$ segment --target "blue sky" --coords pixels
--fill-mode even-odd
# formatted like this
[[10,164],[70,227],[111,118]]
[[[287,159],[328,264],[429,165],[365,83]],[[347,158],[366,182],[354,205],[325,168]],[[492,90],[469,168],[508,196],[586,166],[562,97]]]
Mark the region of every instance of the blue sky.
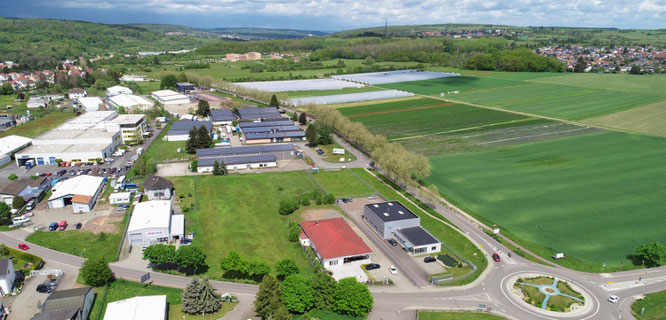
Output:
[[507,0],[387,0],[383,1],[369,0],[206,0],[1,0],[0,16],[28,18],[48,18],[78,20],[106,23],[158,23],[184,25],[196,27],[252,27],[285,28],[330,31],[372,26],[382,26],[386,17],[391,25],[454,23],[481,23],[513,25],[639,28],[649,29],[666,28],[666,0],[638,0],[634,1],[620,0]]

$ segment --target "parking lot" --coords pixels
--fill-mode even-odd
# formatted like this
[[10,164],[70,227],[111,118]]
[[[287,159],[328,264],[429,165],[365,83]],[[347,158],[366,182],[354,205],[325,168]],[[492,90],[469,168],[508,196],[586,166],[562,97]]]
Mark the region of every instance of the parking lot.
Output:
[[[91,212],[83,213],[73,213],[73,208],[69,206],[62,208],[55,208],[51,209],[47,208],[43,205],[32,211],[31,224],[25,225],[22,229],[30,233],[35,232],[35,228],[41,231],[48,231],[49,224],[66,220],[68,224],[67,230],[75,229],[75,225],[80,222],[83,226],[83,230],[92,231],[88,225],[87,227],[88,222],[94,219],[99,220],[103,220],[109,217],[112,210],[115,209],[108,204],[102,204],[98,203]],[[98,228],[92,228],[98,232],[102,231],[107,232],[110,230]],[[122,220],[122,215],[119,219]]]
[[[41,306],[49,295],[49,293],[37,292],[37,286],[50,280],[44,275],[35,275],[37,276],[27,277],[20,294],[3,298],[4,305],[9,308],[11,312],[8,319],[29,319],[35,314],[41,311]],[[56,288],[62,290],[74,288],[76,281],[76,275],[64,273],[58,281]]]

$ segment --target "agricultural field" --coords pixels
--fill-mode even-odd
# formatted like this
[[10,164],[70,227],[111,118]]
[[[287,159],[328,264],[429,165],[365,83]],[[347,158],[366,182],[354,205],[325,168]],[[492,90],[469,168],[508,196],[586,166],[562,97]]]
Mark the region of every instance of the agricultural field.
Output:
[[390,89],[396,89],[411,92],[422,95],[434,95],[438,96],[442,93],[454,91],[464,92],[490,88],[499,88],[513,86],[523,84],[519,81],[508,80],[502,79],[462,75],[452,77],[440,78],[427,80],[403,82],[387,84],[382,84],[379,86]]
[[373,87],[366,86],[361,88],[346,88],[334,90],[312,90],[294,91],[286,92],[288,98],[294,98],[313,97],[331,95],[344,94],[366,92],[383,90],[381,88]]
[[432,165],[432,175],[425,181],[436,185],[442,194],[487,224],[497,223],[503,232],[539,255],[549,257],[557,252],[565,252],[567,259],[557,261],[566,267],[598,273],[605,262],[607,271],[630,269],[634,267],[629,257],[637,245],[654,241],[666,242],[666,237],[660,227],[666,220],[660,209],[666,204],[665,194],[660,185],[666,177],[661,164],[666,154],[666,143],[663,139],[615,132],[603,132],[491,150],[430,158]]
[[606,74],[584,73],[565,73],[561,76],[537,78],[529,80],[530,82],[563,85],[594,89],[640,93],[659,96],[666,97],[666,75],[642,75],[620,74]]
[[666,99],[659,102],[607,115],[599,117],[591,118],[582,120],[582,122],[595,125],[650,135],[666,137]]

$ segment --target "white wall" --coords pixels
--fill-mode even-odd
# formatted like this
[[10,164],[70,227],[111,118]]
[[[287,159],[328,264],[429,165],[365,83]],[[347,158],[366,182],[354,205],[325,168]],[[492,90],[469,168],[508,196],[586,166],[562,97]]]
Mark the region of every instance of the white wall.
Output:
[[[142,244],[151,244],[151,240],[154,241],[159,238],[170,238],[170,232],[169,228],[144,228],[144,229],[128,231],[128,234],[133,235],[131,234],[141,233],[141,242],[132,242],[133,245]],[[155,234],[147,235],[147,233],[159,233]]]
[[49,200],[48,203],[48,207],[51,208],[61,208],[65,207],[64,200],[63,198],[57,198],[59,199]]
[[[265,162],[263,163],[257,163],[249,164],[251,169],[277,167],[277,163],[275,162]],[[234,165],[227,165],[227,170],[242,170],[247,169],[247,164],[238,164]],[[198,167],[197,170],[198,173],[209,173],[213,171],[213,166],[207,166],[205,167]]]
[[183,135],[166,135],[167,141],[187,141],[189,137],[189,135],[187,134]]

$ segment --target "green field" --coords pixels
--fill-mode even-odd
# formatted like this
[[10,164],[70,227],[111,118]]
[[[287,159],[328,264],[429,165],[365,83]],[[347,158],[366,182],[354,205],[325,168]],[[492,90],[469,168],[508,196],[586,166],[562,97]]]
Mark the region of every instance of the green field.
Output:
[[[170,128],[170,124],[168,124],[160,133],[151,144],[150,148],[147,149],[142,157],[147,160],[149,159],[157,163],[172,159],[180,159],[185,158],[190,159],[194,157],[194,154],[188,154],[185,149],[187,141],[169,141],[163,140]],[[181,152],[177,152],[180,147]]]
[[642,75],[620,74],[606,74],[584,73],[565,73],[560,76],[539,78],[530,80],[530,82],[574,86],[584,88],[640,93],[651,95],[658,95],[666,98],[666,75]]
[[371,87],[363,87],[361,88],[347,88],[332,90],[312,90],[296,91],[292,91],[286,92],[289,98],[293,98],[312,97],[319,96],[334,95],[356,93],[374,91],[382,90],[381,88]]
[[666,242],[662,226],[666,219],[661,210],[666,204],[666,194],[660,186],[666,177],[662,164],[666,153],[666,143],[663,139],[613,132],[606,132],[536,143],[526,144],[495,150],[431,158],[432,174],[425,182],[435,184],[441,193],[489,225],[497,223],[505,234],[509,234],[529,249],[545,257],[561,251],[567,254],[567,259],[557,261],[568,267],[586,271],[599,272],[603,263],[607,264],[605,271],[628,269],[634,267],[628,257],[638,244],[656,241]]
[[[662,291],[658,292],[645,295],[645,298],[638,300],[631,306],[633,314],[637,319],[642,320],[653,320],[664,319],[664,315],[666,314],[666,291]],[[646,309],[641,317],[641,309]]]
[[69,109],[62,112],[54,111],[42,114],[37,119],[14,127],[0,133],[0,137],[12,135],[17,135],[30,138],[34,138],[59,125],[76,116],[77,115],[69,110]]
[[[282,199],[299,195],[319,189],[315,183],[304,171],[254,174],[241,174],[226,176],[200,176],[171,178],[175,185],[176,195],[182,194],[184,198],[181,207],[193,207],[186,212],[186,232],[195,232],[195,244],[203,247],[208,255],[209,270],[204,275],[220,280],[222,274],[218,260],[234,249],[249,260],[261,259],[267,262],[273,267],[276,261],[289,257],[295,260],[302,273],[309,276],[313,268],[298,242],[289,242],[287,238],[289,222],[300,222],[299,211],[287,216],[278,215],[278,203]],[[306,208],[314,207],[318,208],[322,206],[312,206]]]
[[[321,159],[325,161],[332,163],[340,163],[357,160],[357,157],[346,149],[336,142],[328,145],[322,145],[316,146],[321,149],[325,152],[326,156]],[[333,148],[345,149],[345,155],[333,155]],[[341,157],[345,159],[345,161],[340,161]]]
[[490,88],[507,87],[521,84],[521,81],[517,81],[495,78],[482,77],[461,75],[452,77],[415,81],[404,82],[385,84],[380,85],[381,87],[401,90],[423,95],[434,95],[438,96],[442,93],[456,91],[464,92]]
[[421,320],[500,320],[505,318],[496,315],[483,313],[467,312],[455,312],[433,311],[418,311],[418,319]]
[[582,122],[600,126],[646,134],[666,137],[666,99],[659,102],[619,112],[599,117],[586,119],[582,120]]
[[[182,301],[181,296],[183,290],[179,289],[152,285],[148,286],[140,283],[128,281],[120,279],[109,284],[108,289],[103,287],[97,288],[97,295],[89,316],[90,320],[102,320],[108,303],[139,296],[162,295],[166,295],[169,306],[169,318],[178,320],[182,319],[189,320],[200,319],[199,315],[194,316],[183,314],[181,310]],[[222,306],[221,310],[210,316],[220,318],[233,309],[237,303],[230,303],[224,302]]]
[[320,170],[318,174],[313,174],[313,177],[325,188],[327,192],[334,194],[338,198],[343,198],[366,197],[374,194],[373,190],[369,188],[364,184],[349,171],[350,170],[341,170],[330,171]]

